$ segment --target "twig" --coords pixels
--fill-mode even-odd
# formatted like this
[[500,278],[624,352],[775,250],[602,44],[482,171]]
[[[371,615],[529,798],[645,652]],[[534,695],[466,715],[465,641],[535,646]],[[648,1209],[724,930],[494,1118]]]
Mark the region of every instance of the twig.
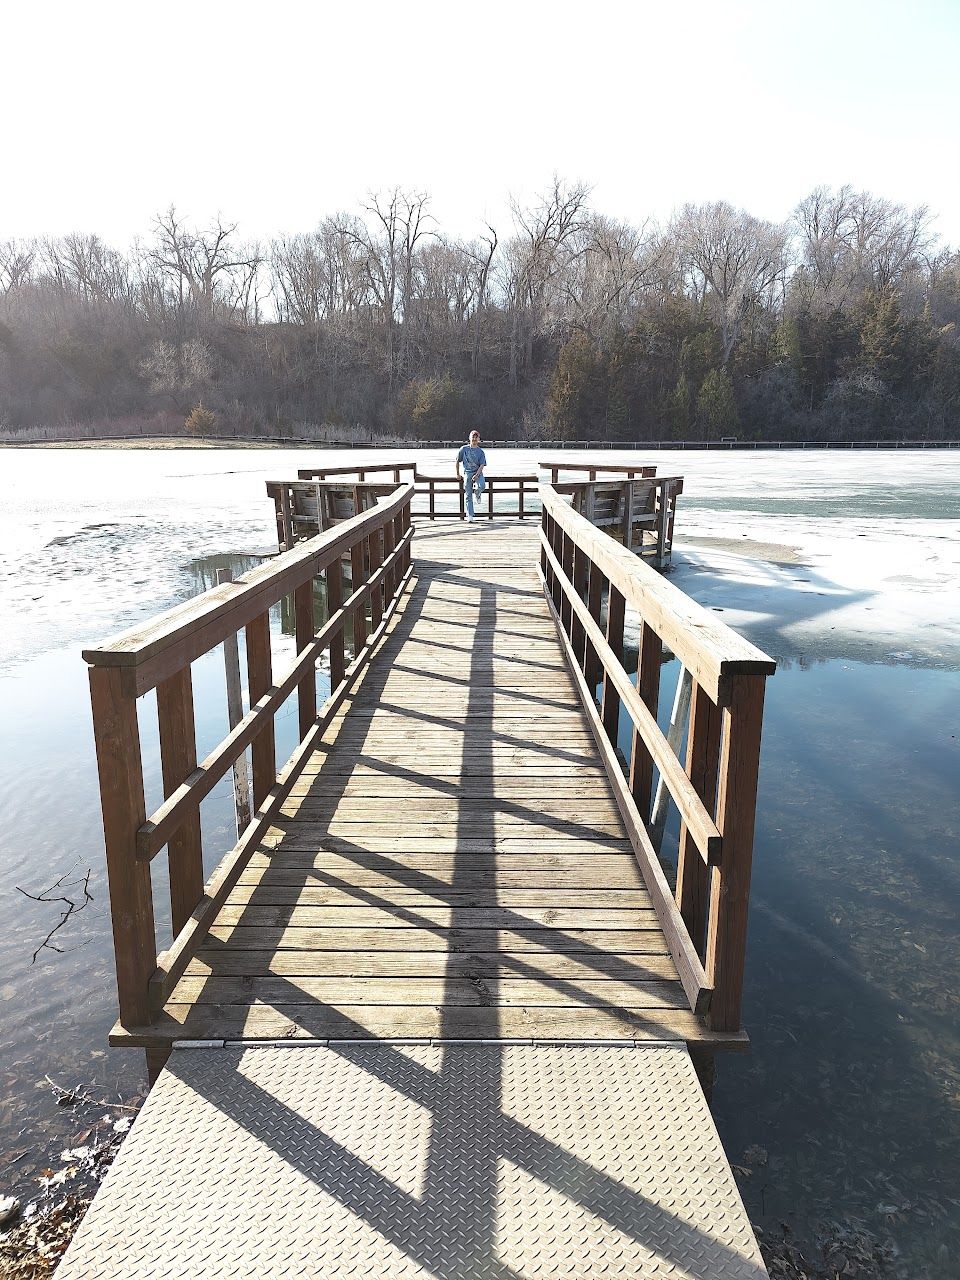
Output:
[[[59,877],[52,885],[36,894],[31,893],[19,886],[15,886],[18,892],[32,900],[43,903],[61,903],[65,908],[60,919],[52,928],[33,954],[31,964],[35,963],[42,949],[49,949],[61,954],[69,950],[75,950],[85,945],[87,940],[80,943],[77,947],[65,948],[53,944],[52,939],[74,913],[81,911],[94,899],[89,890],[89,884],[92,868],[88,868],[82,879],[68,881],[67,877],[76,871],[76,865],[71,871]],[[80,900],[78,895],[68,896],[68,891],[81,888],[84,897]],[[62,890],[61,895],[56,895],[56,890]]]
[[87,1096],[84,1092],[86,1085],[79,1085],[72,1089],[64,1088],[45,1074],[44,1078],[53,1090],[62,1097],[68,1097],[83,1105],[92,1105],[100,1107],[125,1110],[134,1112],[138,1111],[138,1106],[118,1102],[102,1101]]

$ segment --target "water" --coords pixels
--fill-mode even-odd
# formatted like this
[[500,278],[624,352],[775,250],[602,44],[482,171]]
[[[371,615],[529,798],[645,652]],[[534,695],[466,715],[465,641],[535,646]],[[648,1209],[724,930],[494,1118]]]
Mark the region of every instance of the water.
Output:
[[[957,794],[960,771],[960,643],[955,593],[960,501],[960,459],[952,454],[653,455],[662,472],[687,476],[678,523],[677,582],[781,660],[768,686],[744,1017],[753,1042],[750,1055],[721,1058],[714,1107],[721,1133],[753,1219],[766,1227],[786,1220],[802,1236],[814,1235],[819,1221],[860,1218],[872,1234],[895,1240],[903,1276],[949,1276],[960,1245],[957,992],[960,988],[956,924],[960,885]],[[262,483],[320,459],[316,451],[219,451],[7,450],[0,454],[0,800],[4,817],[0,837],[0,1192],[32,1187],[32,1177],[83,1136],[89,1113],[57,1106],[46,1077],[67,1086],[86,1081],[95,1097],[129,1099],[143,1089],[142,1055],[106,1048],[115,1002],[98,796],[82,647],[206,588],[220,566],[241,572],[275,547],[273,509]],[[221,655],[217,650],[195,666],[200,751],[227,729]],[[227,780],[203,803],[208,865],[234,841],[232,798]],[[32,899],[63,875],[75,901],[88,868],[91,900],[30,961],[66,906]],[[151,698],[142,705],[148,804],[160,787]],[[278,664],[291,647],[278,609],[271,623]],[[281,759],[292,747],[296,715],[278,722]],[[525,470],[534,457],[511,451],[491,469]],[[668,716],[676,664],[664,671],[662,709]],[[432,474],[451,459],[423,452],[418,457]],[[162,881],[157,881],[158,922],[165,930]]]

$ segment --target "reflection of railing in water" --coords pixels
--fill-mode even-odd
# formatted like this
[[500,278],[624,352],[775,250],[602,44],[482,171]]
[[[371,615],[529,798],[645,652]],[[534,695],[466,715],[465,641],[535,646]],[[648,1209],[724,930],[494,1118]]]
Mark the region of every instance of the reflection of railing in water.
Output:
[[[551,486],[542,487],[541,572],[562,645],[592,727],[621,812],[692,1008],[707,1015],[714,1030],[739,1030],[765,679],[776,664],[606,537],[564,502]],[[669,648],[692,678],[685,768],[656,722],[663,648]],[[675,893],[671,893],[651,838],[654,772],[658,774],[682,817]],[[640,657],[636,686],[623,667],[624,614],[628,606],[640,615]],[[621,706],[633,725],[626,778],[616,752]],[[599,625],[606,598],[606,631]],[[592,690],[602,684],[599,707]]]
[[[238,877],[344,697],[352,676],[365,664],[410,574],[412,485],[405,484],[385,502],[339,525],[336,529],[83,654],[88,663],[101,791],[122,1026],[148,1026],[183,972],[197,944]],[[245,631],[250,710],[204,761],[197,765],[191,663],[241,630]],[[200,803],[247,749],[252,748],[254,816],[238,842],[203,886]],[[136,699],[156,688],[164,803],[147,818]],[[280,679],[273,677],[268,611],[293,594],[298,657]],[[167,846],[174,944],[158,957],[151,882],[151,860]],[[279,774],[275,757],[274,717],[295,690],[299,698],[300,744]],[[316,664],[323,650],[329,652],[331,696],[317,709]],[[322,573],[326,584],[328,619],[318,626],[313,581]],[[356,655],[348,667],[343,633],[352,622]],[[344,600],[343,559],[351,568],[352,591]]]

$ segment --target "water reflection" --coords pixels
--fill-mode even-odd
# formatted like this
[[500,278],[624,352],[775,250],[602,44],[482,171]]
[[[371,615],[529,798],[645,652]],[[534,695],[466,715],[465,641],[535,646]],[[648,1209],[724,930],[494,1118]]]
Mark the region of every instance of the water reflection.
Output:
[[[747,1057],[720,1057],[713,1109],[753,1221],[773,1229],[783,1220],[809,1240],[821,1222],[858,1218],[877,1239],[895,1238],[904,1275],[948,1275],[945,1262],[960,1250],[960,1218],[952,1191],[960,1182],[960,954],[957,925],[960,887],[958,781],[960,774],[960,673],[835,661],[815,662],[783,663],[767,690],[744,1010],[752,1047]],[[659,721],[666,730],[679,666],[671,662],[662,672]],[[674,877],[680,822],[671,802],[663,857],[669,877]],[[630,748],[629,725],[621,719],[619,748],[626,755]]]
[[[781,660],[768,688],[745,1004],[752,1053],[721,1058],[714,1108],[730,1158],[753,1173],[740,1182],[750,1213],[763,1224],[783,1218],[808,1235],[822,1218],[859,1215],[875,1235],[893,1235],[901,1254],[900,1274],[947,1276],[960,1247],[954,1189],[960,1180],[957,904],[960,896],[958,807],[960,675],[945,657],[942,670],[836,659],[851,638],[831,633],[830,649],[808,647],[784,632],[784,600],[791,598],[808,621],[823,617],[826,589],[802,565],[773,565],[770,597],[731,576],[686,573],[673,580],[719,608],[735,597],[754,608],[753,638]],[[141,1055],[105,1047],[116,1006],[96,773],[81,644],[141,620],[214,584],[218,567],[238,575],[260,564],[276,545],[273,513],[262,480],[309,464],[303,454],[163,458],[105,453],[57,455],[46,450],[34,465],[49,490],[58,463],[71,476],[57,509],[0,508],[0,580],[6,620],[0,657],[0,867],[0,1193],[30,1187],[37,1168],[58,1163],[60,1149],[79,1144],[96,1115],[57,1107],[44,1075],[68,1086],[86,1081],[104,1097],[131,1096],[142,1084]],[[64,953],[29,958],[51,923],[50,908],[16,893],[16,885],[38,891],[74,866],[91,869],[92,902],[63,932]],[[226,721],[222,652],[215,650],[193,666],[200,754],[224,736]],[[899,455],[890,464],[913,477],[895,491],[910,514],[955,509],[957,487],[933,483],[942,462]],[[736,509],[745,508],[768,461],[690,456],[681,469],[710,475]],[[790,511],[804,510],[817,485],[832,494],[845,467],[865,469],[884,459],[776,459],[781,481],[804,475]],[[207,868],[235,839],[232,787],[225,779],[203,803]],[[154,802],[161,788],[153,706],[142,700],[147,792]],[[294,624],[289,600],[270,613],[276,670],[292,656]],[[277,717],[278,760],[287,759],[297,735],[296,703]],[[662,671],[660,723],[669,717],[677,671],[675,662]],[[167,927],[162,858],[155,860],[158,927]],[[842,515],[875,501],[865,489],[858,507],[850,470]],[[671,811],[663,855],[675,858],[678,829]],[[924,598],[904,626],[923,627]],[[318,625],[325,616],[322,588],[314,601]],[[46,492],[28,476],[18,492]]]

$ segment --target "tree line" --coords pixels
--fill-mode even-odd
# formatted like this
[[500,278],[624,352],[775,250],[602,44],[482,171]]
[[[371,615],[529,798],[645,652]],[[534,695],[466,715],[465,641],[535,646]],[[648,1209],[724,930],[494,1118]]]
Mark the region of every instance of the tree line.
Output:
[[358,211],[325,216],[314,230],[259,243],[244,240],[232,222],[195,225],[172,208],[156,217],[148,235],[122,253],[93,233],[0,242],[0,426],[9,428],[112,419],[162,411],[182,417],[192,429],[265,434],[302,422],[446,439],[473,425],[496,437],[633,440],[739,438],[767,439],[948,438],[960,434],[960,253],[937,243],[926,208],[910,209],[852,187],[813,190],[782,225],[765,221],[723,202],[685,205],[665,224],[620,221],[594,209],[587,186],[557,179],[530,207],[513,206],[509,228],[488,227],[472,241],[445,235],[432,216],[427,194],[399,189],[369,197]]

